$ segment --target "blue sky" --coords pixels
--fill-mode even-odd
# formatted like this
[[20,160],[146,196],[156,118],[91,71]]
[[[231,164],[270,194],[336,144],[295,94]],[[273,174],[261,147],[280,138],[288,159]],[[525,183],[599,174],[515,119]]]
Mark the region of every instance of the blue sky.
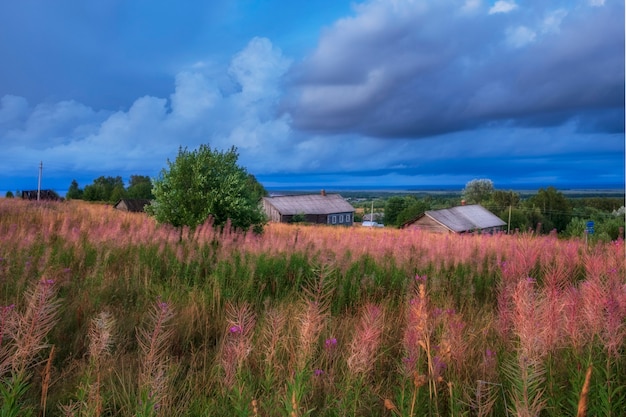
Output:
[[75,178],[82,188],[100,176],[158,175],[182,146],[193,149],[204,143],[218,149],[238,148],[241,164],[269,188],[381,188],[460,187],[474,178],[491,178],[497,188],[595,186],[624,187],[624,90],[624,0],[239,0],[171,2],[158,0],[28,0],[0,2],[0,191],[36,189],[40,160],[43,164],[42,187],[64,191]]

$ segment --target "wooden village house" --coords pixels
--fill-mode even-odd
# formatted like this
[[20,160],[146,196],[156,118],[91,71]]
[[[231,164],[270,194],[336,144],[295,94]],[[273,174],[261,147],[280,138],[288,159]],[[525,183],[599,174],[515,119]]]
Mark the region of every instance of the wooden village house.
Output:
[[320,194],[294,195],[263,197],[262,202],[263,208],[269,220],[275,222],[289,223],[294,221],[294,218],[310,223],[351,226],[354,220],[354,215],[355,209],[340,194],[327,194],[324,190]]
[[114,208],[122,211],[133,212],[145,212],[145,206],[150,205],[151,201],[148,199],[121,199],[113,206]]
[[55,201],[59,201],[63,199],[53,190],[44,189],[46,190],[32,190],[22,191],[22,196],[21,194],[22,199],[29,200],[38,200]]
[[402,228],[415,229],[441,233],[469,233],[473,232],[486,233],[494,233],[502,230],[506,223],[488,210],[479,205],[464,205],[446,209],[426,211],[416,218],[403,224]]

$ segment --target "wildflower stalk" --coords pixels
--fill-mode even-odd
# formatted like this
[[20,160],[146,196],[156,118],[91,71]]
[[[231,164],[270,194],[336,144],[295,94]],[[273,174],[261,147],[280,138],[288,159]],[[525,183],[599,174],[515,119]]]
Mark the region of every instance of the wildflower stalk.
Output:
[[252,402],[254,395],[251,389],[253,379],[246,365],[253,348],[252,338],[254,334],[256,319],[255,313],[249,304],[245,303],[238,306],[229,303],[226,307],[226,316],[227,322],[223,338],[223,343],[219,357],[223,377],[220,382],[222,387],[222,394],[229,406],[230,413],[234,416],[249,416],[252,412]]
[[588,404],[589,390],[593,366],[589,365],[587,369],[585,378],[583,386],[580,393],[578,405],[577,410],[577,417],[586,417]]
[[287,417],[305,417],[311,415],[315,409],[305,409],[303,404],[308,385],[307,382],[310,378],[310,371],[302,370],[295,373],[294,377],[287,383],[287,388],[284,400],[283,399],[284,409],[283,415]]
[[137,338],[143,357],[142,367],[139,377],[139,399],[135,415],[137,417],[150,417],[160,415],[159,411],[163,409],[167,394],[169,379],[168,373],[170,362],[168,355],[170,340],[173,330],[169,325],[170,320],[175,316],[171,306],[166,302],[158,301],[149,316],[149,326],[138,331]]
[[544,391],[543,384],[545,380],[545,368],[539,358],[531,358],[518,354],[514,359],[509,362],[504,364],[504,372],[511,383],[510,392],[512,400],[511,409],[511,413],[520,417],[533,417],[539,415],[545,406],[545,400],[543,396]]
[[103,410],[103,401],[101,392],[102,380],[102,360],[109,354],[113,341],[113,329],[115,322],[110,313],[103,311],[97,317],[93,318],[90,326],[89,335],[90,342],[89,349],[89,363],[85,374],[79,386],[76,401],[64,406],[60,407],[66,416],[81,417],[101,417]]
[[[26,305],[22,314],[17,313],[10,315],[10,319],[6,321],[7,317],[3,311],[3,320],[1,332],[7,335],[10,343],[0,351],[5,357],[0,359],[3,373],[10,369],[11,374],[9,378],[0,380],[0,397],[2,401],[0,408],[0,416],[27,416],[33,414],[33,406],[25,404],[25,397],[30,385],[31,375],[29,371],[37,362],[37,354],[46,348],[45,338],[57,321],[59,302],[56,298],[56,290],[53,280],[42,278],[31,286],[26,292]],[[48,385],[44,383],[46,391]]]

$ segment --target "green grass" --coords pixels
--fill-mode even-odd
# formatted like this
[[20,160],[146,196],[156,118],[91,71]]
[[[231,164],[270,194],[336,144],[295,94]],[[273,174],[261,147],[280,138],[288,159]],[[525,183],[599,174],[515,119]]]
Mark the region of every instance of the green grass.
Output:
[[[543,416],[574,415],[588,363],[593,365],[588,415],[619,415],[626,403],[625,343],[618,338],[626,326],[625,271],[622,241],[586,246],[583,241],[530,236],[471,236],[433,235],[397,230],[270,225],[262,236],[223,234],[202,228],[193,240],[178,242],[177,233],[145,216],[116,212],[106,207],[75,202],[42,205],[6,200],[0,202],[0,313],[0,356],[1,410],[50,416],[63,415],[59,407],[74,404],[73,415],[295,416],[424,416],[504,415],[525,405],[517,401],[529,386]],[[58,308],[56,320],[18,380],[12,372],[18,344],[25,336],[14,332],[19,319],[26,317],[28,292],[42,280],[53,280]],[[141,348],[140,329],[154,328],[154,308],[166,302],[173,314],[157,353],[165,359],[151,383],[139,384],[147,355]],[[92,321],[104,311],[114,318],[110,347],[98,355],[98,366],[94,368]],[[360,324],[368,305],[384,311],[384,319],[376,330]],[[364,374],[354,375],[349,367],[354,355],[371,355],[371,368]],[[533,367],[526,369],[522,360],[533,337],[543,348],[533,351]],[[479,382],[490,389],[492,404],[475,398]],[[534,298],[515,292],[531,276]],[[564,271],[561,282],[549,292],[548,282],[556,271]],[[88,394],[96,385],[103,401],[100,409]],[[234,384],[226,383],[227,368],[234,372]],[[42,378],[53,346],[48,379]],[[546,336],[552,328],[562,329],[552,340]],[[158,381],[159,398],[150,396]],[[232,316],[232,311],[245,312],[245,317]]]

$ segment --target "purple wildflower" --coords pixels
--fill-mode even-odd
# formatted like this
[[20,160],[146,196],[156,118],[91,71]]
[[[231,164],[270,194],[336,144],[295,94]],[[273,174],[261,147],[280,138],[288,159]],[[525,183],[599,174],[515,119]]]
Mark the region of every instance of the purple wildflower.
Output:
[[427,275],[421,276],[418,274],[416,274],[415,279],[416,282],[421,283],[425,283],[427,279]]
[[330,349],[334,348],[337,344],[337,339],[333,337],[334,338],[327,339],[325,342],[325,347],[330,350]]

